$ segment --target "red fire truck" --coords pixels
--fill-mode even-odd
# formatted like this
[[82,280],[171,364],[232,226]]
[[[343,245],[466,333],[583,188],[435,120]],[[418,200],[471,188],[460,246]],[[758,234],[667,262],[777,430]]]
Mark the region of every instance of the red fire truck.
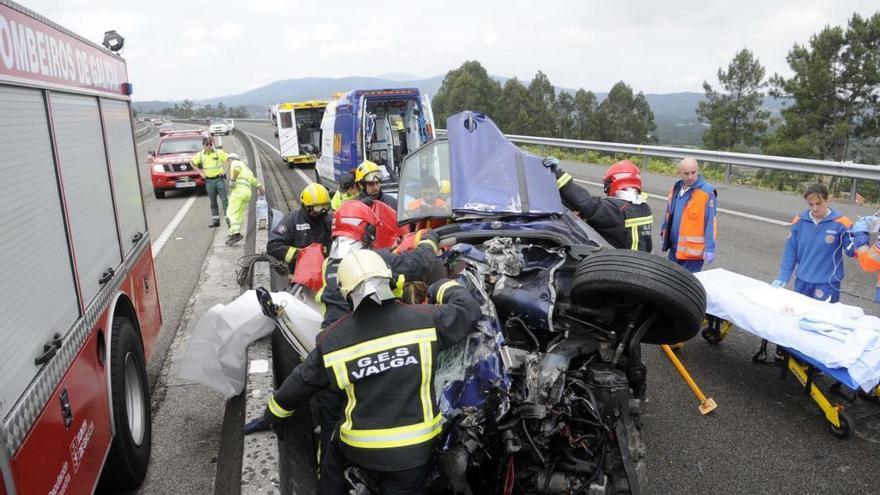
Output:
[[8,0],[0,0],[0,178],[0,338],[0,495],[90,493],[98,486],[116,490],[138,486],[145,476],[150,455],[151,431],[149,387],[145,364],[162,323],[149,235],[146,222],[130,105],[131,86],[123,58]]

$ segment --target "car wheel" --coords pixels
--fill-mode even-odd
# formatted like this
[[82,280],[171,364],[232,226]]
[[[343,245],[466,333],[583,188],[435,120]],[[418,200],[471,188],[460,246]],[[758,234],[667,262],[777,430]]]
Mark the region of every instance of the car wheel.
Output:
[[155,198],[160,199],[166,198],[165,197],[166,191],[156,190],[154,188],[154,194]]
[[149,386],[143,349],[140,338],[133,324],[128,318],[116,317],[113,322],[109,354],[112,414],[115,427],[115,433],[100,482],[100,488],[105,490],[120,491],[134,489],[142,483],[146,475],[151,452],[151,412]]
[[642,342],[653,344],[671,344],[688,340],[697,334],[703,322],[706,304],[706,297],[704,288],[694,275],[679,265],[664,258],[643,252],[618,249],[600,251],[585,258],[576,269],[572,284],[572,303],[589,307],[619,306],[623,303],[635,305],[643,304],[648,313],[659,310],[660,314],[642,338]]

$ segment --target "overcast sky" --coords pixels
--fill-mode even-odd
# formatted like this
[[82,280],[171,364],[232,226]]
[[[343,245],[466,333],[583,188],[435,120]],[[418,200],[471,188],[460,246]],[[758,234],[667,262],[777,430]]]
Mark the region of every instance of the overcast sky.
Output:
[[135,100],[201,98],[240,93],[280,79],[304,77],[374,76],[387,73],[402,73],[422,77],[444,74],[467,60],[479,60],[492,74],[529,80],[540,69],[558,86],[604,91],[622,79],[639,92],[700,91],[704,78],[714,84],[717,67],[727,65],[734,54],[744,46],[754,51],[769,73],[787,71],[785,56],[795,42],[804,43],[825,25],[843,25],[855,11],[867,16],[880,9],[878,0],[746,0],[730,1],[676,0],[635,2],[626,0],[462,1],[315,1],[255,0],[176,1],[30,0],[23,5],[98,43],[107,29],[115,29],[127,39],[123,55],[127,59]]

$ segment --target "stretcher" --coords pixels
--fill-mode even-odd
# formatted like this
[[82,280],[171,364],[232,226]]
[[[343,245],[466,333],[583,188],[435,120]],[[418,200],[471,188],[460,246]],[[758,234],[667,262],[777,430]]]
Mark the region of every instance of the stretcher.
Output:
[[[785,289],[773,289],[765,282],[722,269],[715,269],[695,274],[706,290],[708,325],[701,335],[708,341],[715,344],[722,341],[732,322],[736,327],[762,338],[761,347],[751,360],[756,363],[778,363],[783,365],[782,373],[790,372],[823,413],[832,434],[840,438],[847,438],[854,432],[856,421],[880,414],[880,410],[856,418],[840,403],[832,401],[817,383],[816,378],[823,374],[833,380],[832,391],[845,387],[855,396],[858,391],[864,398],[877,399],[880,380],[880,319],[865,315],[859,307],[817,301]],[[767,356],[768,343],[776,344],[777,356]]]

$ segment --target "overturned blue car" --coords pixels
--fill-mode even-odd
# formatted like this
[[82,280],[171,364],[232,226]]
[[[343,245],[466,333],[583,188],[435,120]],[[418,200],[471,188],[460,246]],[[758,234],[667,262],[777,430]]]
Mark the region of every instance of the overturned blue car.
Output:
[[[447,426],[438,456],[440,466],[436,490],[458,493],[642,493],[647,491],[643,441],[640,435],[640,403],[644,399],[646,370],[641,358],[641,344],[671,344],[692,338],[700,328],[705,308],[705,294],[699,282],[686,270],[660,257],[645,253],[611,248],[592,228],[563,206],[554,176],[537,157],[511,144],[488,117],[475,112],[462,112],[447,119],[447,138],[434,139],[406,158],[400,174],[398,222],[432,227],[450,248],[443,254],[445,274],[466,284],[482,303],[484,317],[470,339],[443,353],[435,382]],[[432,196],[445,183],[449,193]]]

